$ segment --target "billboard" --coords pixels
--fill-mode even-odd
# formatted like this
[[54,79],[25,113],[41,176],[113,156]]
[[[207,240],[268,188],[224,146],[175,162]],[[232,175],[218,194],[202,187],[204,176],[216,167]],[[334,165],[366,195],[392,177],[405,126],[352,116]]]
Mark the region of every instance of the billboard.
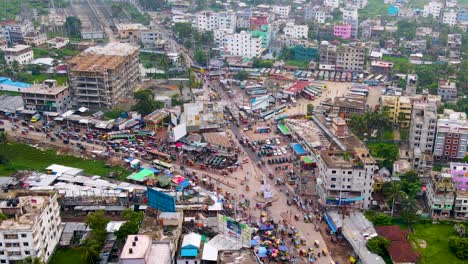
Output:
[[218,214],[218,231],[226,236],[231,238],[237,241],[241,246],[250,247],[251,233],[251,228],[247,225],[243,223],[238,222],[231,218],[224,215]]
[[152,188],[148,187],[147,190],[148,202],[148,206],[163,212],[175,212],[175,199],[174,197],[162,192],[156,190]]
[[177,141],[183,137],[187,134],[187,127],[185,122],[178,125],[173,128],[173,141]]
[[171,113],[171,123],[175,126],[177,126],[178,122],[178,118],[176,114],[172,112]]

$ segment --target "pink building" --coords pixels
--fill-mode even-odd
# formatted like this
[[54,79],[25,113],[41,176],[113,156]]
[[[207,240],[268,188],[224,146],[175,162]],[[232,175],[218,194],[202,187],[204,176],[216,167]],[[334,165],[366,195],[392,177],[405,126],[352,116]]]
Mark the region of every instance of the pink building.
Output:
[[352,29],[351,25],[347,24],[343,24],[341,25],[334,25],[334,36],[339,37],[344,39],[348,39],[351,38],[351,29]]

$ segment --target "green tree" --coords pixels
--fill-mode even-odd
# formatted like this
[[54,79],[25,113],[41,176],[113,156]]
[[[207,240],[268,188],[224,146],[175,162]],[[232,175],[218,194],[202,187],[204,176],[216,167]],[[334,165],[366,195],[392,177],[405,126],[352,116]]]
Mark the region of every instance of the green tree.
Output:
[[159,62],[164,71],[167,72],[169,68],[170,62],[170,61],[167,55],[166,54],[162,54],[162,55]]
[[380,256],[385,256],[387,253],[387,248],[390,244],[391,242],[387,239],[381,236],[377,236],[368,240],[366,246],[369,250],[370,251]]
[[[7,132],[3,131],[1,131],[0,134],[0,143],[1,147],[0,160],[0,164],[7,164],[8,162],[8,160],[6,150],[6,145],[8,141],[8,137]],[[0,214],[0,221],[5,220],[4,218],[2,217],[7,215]]]
[[103,244],[106,236],[106,227],[110,220],[109,218],[105,216],[105,214],[103,210],[99,210],[88,214],[88,215],[85,221],[86,224],[91,228],[92,238],[96,244],[101,245]]
[[45,264],[45,262],[40,259],[42,258],[36,257],[33,258],[30,256],[27,257],[20,263],[25,264]]
[[402,185],[402,189],[410,198],[414,198],[415,197],[417,193],[421,191],[422,184],[417,172],[413,171],[410,171],[400,176],[401,181]]
[[177,58],[177,63],[180,65],[178,66],[182,66],[185,67],[186,65],[186,60],[185,56],[182,52],[180,53],[179,54]]
[[81,260],[85,263],[97,263],[99,257],[99,253],[102,246],[101,244],[96,241],[91,239],[85,239],[81,245],[80,247],[81,253]]
[[129,209],[126,209],[122,214],[122,216],[127,222],[124,223],[119,230],[115,233],[116,237],[120,240],[125,240],[127,236],[133,234],[137,234],[139,229],[140,224],[143,219],[143,213],[141,212],[136,212]]
[[192,36],[194,31],[190,23],[175,23],[174,27],[173,25],[173,30],[178,38],[181,39],[190,39]]
[[239,72],[235,74],[234,78],[241,81],[248,79],[249,74],[247,73],[249,72],[243,71],[239,71]]
[[384,213],[376,213],[372,211],[366,211],[365,214],[366,218],[370,221],[375,225],[378,226],[387,225],[391,225],[392,223],[392,217]]
[[464,238],[455,236],[453,236],[449,238],[448,243],[450,248],[455,254],[458,259],[463,260],[468,260],[468,238]]
[[155,101],[153,92],[150,90],[144,89],[146,90],[140,90],[134,93],[134,99],[137,101],[136,104],[132,106],[132,111],[136,111],[142,115],[147,115],[156,110],[164,107],[164,103],[160,101]]
[[183,91],[184,87],[183,82],[181,82],[178,84],[179,94],[181,96],[183,96]]
[[393,217],[393,214],[395,210],[396,204],[399,204],[403,199],[407,198],[407,194],[406,193],[402,191],[402,186],[401,182],[397,181],[392,181],[390,182],[386,182],[383,184],[382,191],[384,197],[387,202],[391,207],[391,217]]
[[70,37],[80,38],[81,36],[81,22],[79,18],[72,16],[68,17],[67,17],[64,25],[67,35]]
[[413,222],[417,219],[417,215],[416,213],[417,211],[416,202],[414,198],[409,197],[407,198],[402,199],[401,204],[400,216],[405,221],[408,226],[411,226]]
[[463,162],[468,162],[468,155],[465,155],[462,161]]
[[203,66],[207,64],[207,55],[203,50],[199,49],[198,48],[195,52],[194,57],[195,61],[199,64]]

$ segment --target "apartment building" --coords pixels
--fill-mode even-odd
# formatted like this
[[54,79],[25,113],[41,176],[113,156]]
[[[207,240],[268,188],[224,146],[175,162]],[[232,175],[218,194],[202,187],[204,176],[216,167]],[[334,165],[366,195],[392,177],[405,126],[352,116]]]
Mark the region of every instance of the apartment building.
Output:
[[30,22],[26,22],[18,23],[14,21],[10,20],[6,20],[8,21],[4,21],[0,22],[0,31],[7,40],[9,42],[15,44],[24,44],[24,36],[29,32],[33,31],[33,27],[31,23]]
[[332,105],[334,112],[337,112],[339,117],[348,120],[350,119],[352,115],[358,115],[363,114],[366,110],[367,109],[366,104],[366,100],[363,98],[338,97],[335,97],[333,101],[333,105]]
[[410,160],[413,169],[421,173],[432,171],[433,159],[432,155],[436,133],[437,123],[437,105],[433,102],[414,102],[412,106],[409,136]]
[[5,38],[1,37],[0,38],[0,50],[3,50],[7,48],[8,46],[8,42]]
[[32,110],[52,112],[62,113],[68,110],[71,105],[71,95],[68,86],[64,85],[62,86],[58,85],[56,80],[46,80],[41,84],[33,84],[30,88],[21,90],[21,93],[25,109]]
[[371,203],[371,196],[373,181],[373,177],[378,171],[377,163],[365,148],[355,148],[352,153],[336,151],[322,151],[319,157],[318,162],[319,176],[317,180],[317,190],[321,200],[327,204],[348,205],[362,209],[367,209]]
[[204,12],[197,14],[194,21],[193,26],[197,30],[202,32],[207,31],[213,31],[214,40],[215,44],[219,45],[223,45],[224,37],[228,34],[233,34],[235,31],[237,23],[237,15],[233,12],[225,12],[215,13],[208,11],[204,11]]
[[70,78],[74,105],[79,106],[84,106],[92,109],[111,108],[125,100],[132,95],[135,86],[139,81],[140,75],[138,65],[139,48],[127,44],[119,43],[110,43],[103,46],[90,47],[71,60]]
[[457,23],[457,14],[456,10],[452,9],[447,9],[449,10],[445,10],[443,13],[442,23],[447,24],[450,26],[455,26]]
[[390,119],[393,123],[398,124],[402,127],[405,128],[409,127],[411,118],[411,110],[414,102],[420,101],[434,103],[439,108],[441,100],[440,96],[424,94],[416,94],[418,95],[407,96],[389,95],[385,95],[381,96],[381,106],[386,107],[389,111]]
[[462,35],[460,34],[448,34],[447,45],[447,49],[449,58],[454,59],[458,59],[461,57],[462,39]]
[[426,202],[429,209],[432,217],[439,216],[451,216],[453,208],[455,201],[455,196],[456,190],[452,181],[452,176],[450,173],[442,172],[440,174],[432,175],[427,183],[426,187],[427,187],[425,195],[426,195]]
[[45,33],[41,33],[37,31],[33,31],[26,33],[24,36],[24,42],[27,46],[28,45],[35,47],[45,44],[47,40],[47,37]]
[[250,18],[252,17],[253,13],[251,10],[242,10],[237,13],[236,22],[236,24],[237,28],[241,28],[246,29],[250,28]]
[[6,198],[0,202],[0,212],[10,217],[0,223],[0,259],[0,263],[19,263],[27,257],[33,258],[37,257],[46,263],[49,261],[59,241],[63,229],[61,225],[60,211],[60,207],[57,201],[57,194],[49,192],[27,192],[19,191],[15,193],[9,193]]
[[441,13],[442,7],[443,9],[443,4],[439,2],[435,1],[432,1],[430,2],[424,6],[423,13],[422,13],[424,17],[426,17],[431,16],[435,18],[439,18]]
[[352,43],[348,44],[343,44],[337,48],[336,57],[336,71],[342,71],[361,72],[365,69],[365,65],[366,47],[364,43]]
[[434,157],[438,160],[461,160],[466,154],[468,143],[468,122],[466,114],[461,112],[456,112],[450,109],[444,109],[444,113],[440,115],[437,125],[437,135],[435,140]]
[[456,162],[451,162],[449,168],[445,170],[451,174],[454,186],[456,190],[455,197],[455,201],[453,211],[455,219],[468,220],[468,178],[467,180],[468,172],[468,163]]
[[347,24],[342,24],[340,25],[334,25],[333,30],[334,31],[333,35],[339,37],[343,39],[347,39],[351,38],[351,25]]
[[31,46],[18,44],[10,48],[3,49],[4,55],[5,60],[7,64],[11,65],[14,61],[18,62],[20,65],[29,64],[33,59],[33,51]]
[[140,31],[140,35],[139,35],[141,43],[143,44],[145,48],[151,48],[149,49],[159,48],[159,42],[160,44],[164,40],[163,36],[161,32],[154,24],[154,22],[151,22],[147,29]]
[[437,92],[438,95],[441,96],[442,100],[445,101],[451,102],[456,101],[457,97],[457,89],[456,84],[455,82],[451,82],[448,80],[442,80],[444,81],[439,81],[439,86]]
[[327,41],[323,41],[320,43],[319,52],[319,65],[320,69],[327,70],[335,70],[336,63],[337,59],[337,48],[336,46],[331,44]]
[[224,45],[226,53],[230,55],[241,56],[249,58],[258,57],[263,53],[264,49],[262,46],[262,39],[258,37],[253,37],[250,33],[245,31],[241,31],[240,33],[229,34],[225,36],[224,41]]
[[313,21],[317,23],[322,24],[326,22],[327,17],[328,17],[330,12],[329,12],[328,8],[324,8],[323,6],[313,5],[309,5],[305,7],[304,15],[304,19],[307,21]]
[[307,39],[308,35],[308,29],[309,29],[308,25],[297,25],[292,22],[288,22],[285,27],[284,30],[284,34],[286,37],[298,39]]
[[340,0],[323,0],[323,5],[329,7],[334,8],[338,8],[340,4]]
[[286,6],[278,5],[273,5],[271,8],[272,13],[277,14],[277,15],[287,17],[289,14],[291,10],[291,6],[287,5]]
[[346,8],[342,8],[343,17],[343,21],[356,20],[358,20],[358,9],[354,7],[344,7]]

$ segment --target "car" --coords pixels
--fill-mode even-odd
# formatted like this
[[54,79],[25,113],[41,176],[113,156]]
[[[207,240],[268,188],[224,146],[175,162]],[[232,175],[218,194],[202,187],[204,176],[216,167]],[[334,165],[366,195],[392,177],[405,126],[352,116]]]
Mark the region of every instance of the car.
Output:
[[250,129],[248,127],[244,127],[243,130],[244,131],[248,131]]
[[271,143],[271,142],[268,138],[266,141],[265,139],[265,144],[270,145]]
[[275,141],[277,145],[280,145],[281,143],[278,137],[277,139],[276,137]]

